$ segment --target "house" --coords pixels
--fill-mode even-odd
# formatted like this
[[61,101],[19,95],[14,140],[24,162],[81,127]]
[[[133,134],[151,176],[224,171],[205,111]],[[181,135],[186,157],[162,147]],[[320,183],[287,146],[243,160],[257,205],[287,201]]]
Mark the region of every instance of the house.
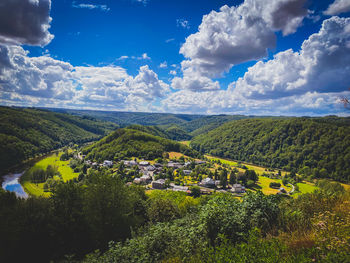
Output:
[[184,174],[186,175],[190,175],[192,171],[190,170],[183,170]]
[[240,184],[233,184],[231,190],[231,192],[236,193],[244,193],[245,191],[245,187]]
[[144,169],[148,171],[154,171],[156,168],[152,165],[148,165],[150,166],[146,166]]
[[147,161],[143,161],[139,162],[139,165],[142,166],[148,166],[149,164],[149,162]]
[[177,162],[173,162],[171,161],[169,162],[168,162],[167,166],[172,168],[179,169],[177,168],[182,168],[183,166],[183,165]]
[[122,161],[125,165],[130,167],[134,166],[138,164],[136,161],[132,160],[131,161],[125,160],[126,161]]
[[210,188],[214,188],[215,186],[215,181],[212,179],[208,177],[204,179],[203,179],[200,184],[202,186]]
[[189,190],[189,188],[184,186],[173,185],[172,190],[174,191],[178,191],[187,192],[185,191]]
[[136,184],[141,184],[141,178],[136,178],[132,181]]
[[206,162],[207,161],[197,160],[196,159],[195,164],[201,165],[199,164],[205,164]]
[[220,180],[215,180],[214,183],[215,181],[215,186],[219,186],[221,182]]
[[147,174],[140,177],[140,183],[144,184],[148,184],[152,181],[152,177],[149,175]]
[[111,167],[113,165],[113,161],[106,160],[103,162],[103,166],[106,167]]
[[163,179],[159,179],[157,180],[152,182],[152,188],[157,189],[165,189],[165,180]]
[[191,162],[185,162],[184,165],[185,167],[191,164]]

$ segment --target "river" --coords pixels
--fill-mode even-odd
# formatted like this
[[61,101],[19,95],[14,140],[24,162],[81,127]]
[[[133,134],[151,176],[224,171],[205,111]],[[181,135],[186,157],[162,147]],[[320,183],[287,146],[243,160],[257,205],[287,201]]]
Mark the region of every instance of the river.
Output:
[[22,186],[19,182],[19,178],[23,175],[24,172],[21,173],[11,174],[4,175],[3,177],[2,188],[11,192],[13,192],[17,195],[16,196],[23,198],[28,198],[28,195],[24,190]]

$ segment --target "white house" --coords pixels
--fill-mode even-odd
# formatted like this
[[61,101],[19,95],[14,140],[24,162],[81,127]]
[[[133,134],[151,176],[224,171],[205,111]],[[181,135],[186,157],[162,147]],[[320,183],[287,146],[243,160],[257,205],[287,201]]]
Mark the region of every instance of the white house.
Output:
[[203,179],[200,184],[201,185],[205,187],[213,188],[215,185],[215,181],[212,179],[208,177],[204,179]]
[[190,175],[192,171],[190,170],[183,170],[184,174],[186,175]]
[[103,162],[103,166],[107,167],[111,167],[113,165],[113,161],[106,160]]
[[241,193],[245,192],[245,187],[240,184],[233,184],[232,187],[231,192],[236,193]]

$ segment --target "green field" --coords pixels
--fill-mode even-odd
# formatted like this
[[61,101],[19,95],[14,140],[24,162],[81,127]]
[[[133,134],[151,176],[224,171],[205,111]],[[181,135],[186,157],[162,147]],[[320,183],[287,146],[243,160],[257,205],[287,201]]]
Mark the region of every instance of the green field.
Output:
[[[64,153],[60,151],[59,155],[53,154],[45,158],[38,162],[31,168],[29,169],[41,168],[45,170],[46,169],[48,165],[50,165],[58,167],[58,171],[62,176],[63,181],[66,182],[70,180],[78,177],[79,173],[75,173],[69,165],[69,161],[60,161],[60,156]],[[43,187],[44,183],[40,183],[38,184],[32,183],[26,174],[24,174],[21,179],[21,183],[27,193],[31,195],[48,197],[50,194],[49,192],[45,192],[43,191]]]
[[[272,179],[261,175],[265,172],[265,168],[263,167],[250,164],[243,163],[248,169],[253,170],[258,174],[259,174],[259,180],[256,185],[257,186],[252,189],[257,190],[261,190],[265,195],[276,194],[278,191],[278,189],[274,189],[269,187],[270,182],[276,182],[280,183],[283,188],[288,192],[292,190],[292,188],[290,185],[286,186],[283,185],[281,179]],[[299,188],[299,192],[295,192],[292,197],[296,197],[300,194],[314,192],[313,191],[318,188],[313,184],[308,182],[302,182],[304,183],[299,183],[297,184]],[[205,157],[211,160],[220,160],[221,163],[236,167],[237,167],[238,163],[238,162],[231,160],[205,155]],[[287,172],[283,171],[281,173],[283,177],[286,173]],[[238,168],[238,170],[244,172],[244,170],[240,168]]]

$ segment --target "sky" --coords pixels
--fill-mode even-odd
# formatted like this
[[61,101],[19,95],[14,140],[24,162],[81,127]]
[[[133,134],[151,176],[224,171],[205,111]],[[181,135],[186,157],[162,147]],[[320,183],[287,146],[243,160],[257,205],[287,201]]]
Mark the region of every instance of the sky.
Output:
[[350,111],[343,106],[341,98],[350,96],[350,0],[197,0],[15,0],[0,0],[0,105],[13,106],[48,107],[79,109],[209,114],[283,115],[296,116],[350,115]]

